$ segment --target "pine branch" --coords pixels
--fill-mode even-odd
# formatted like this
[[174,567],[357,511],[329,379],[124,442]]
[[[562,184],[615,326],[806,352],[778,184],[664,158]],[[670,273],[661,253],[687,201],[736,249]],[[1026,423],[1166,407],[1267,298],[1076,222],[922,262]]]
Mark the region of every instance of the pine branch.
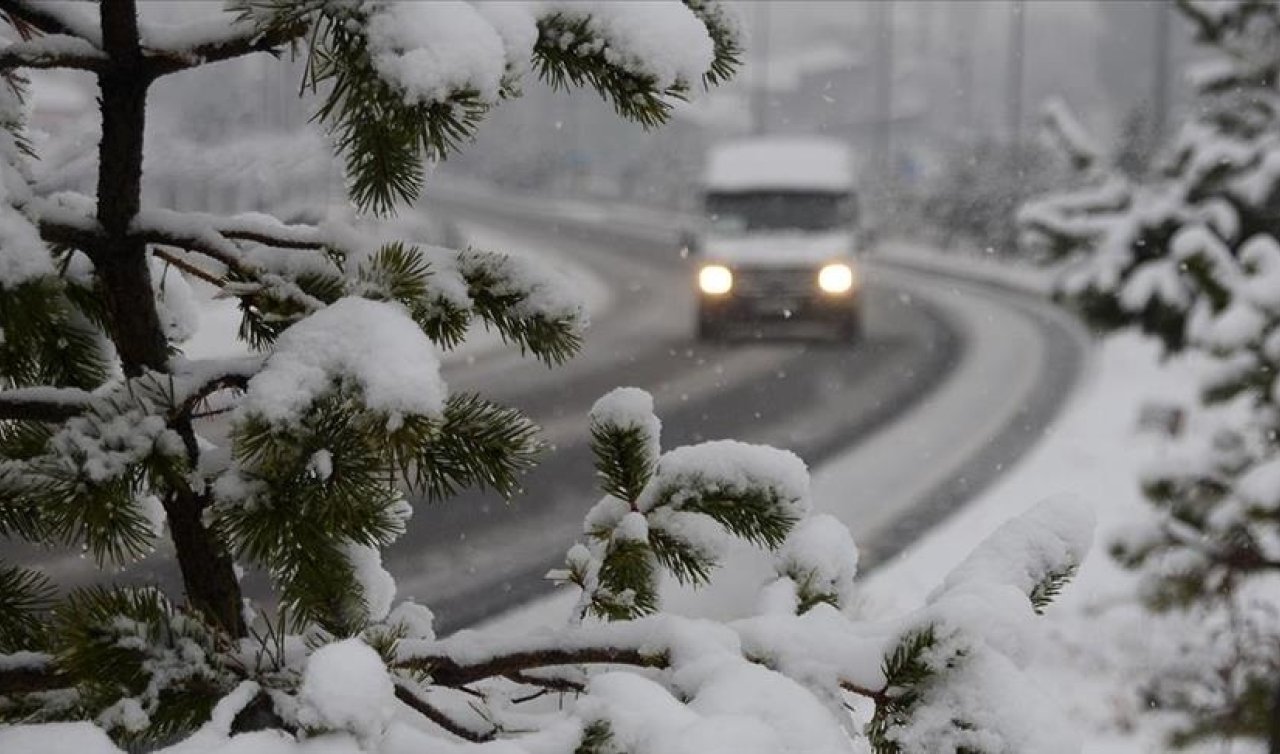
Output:
[[53,583],[43,574],[29,569],[0,563],[0,651],[16,651],[43,646],[45,614],[51,606],[55,590]]
[[[83,251],[92,258],[97,257],[97,252],[106,239],[100,228],[92,229],[82,224],[74,224],[52,220],[47,217],[41,217],[38,226],[42,240],[52,245],[76,249]],[[96,224],[93,220],[86,218],[89,223]]]
[[1060,570],[1054,570],[1047,573],[1042,580],[1035,584],[1028,596],[1036,613],[1042,615],[1047,607],[1057,598],[1065,587],[1075,575],[1078,569],[1078,565],[1072,564]]
[[0,698],[30,693],[36,693],[70,688],[76,685],[76,680],[71,676],[56,669],[50,657],[47,661],[7,666],[0,670]]
[[[634,121],[649,130],[669,120],[674,100],[686,99],[688,82],[678,82],[664,89],[659,89],[656,77],[631,70],[615,61],[606,51],[606,43],[592,27],[589,14],[573,11],[555,11],[538,19],[539,37],[534,49],[534,60],[541,79],[557,90],[590,85],[610,102],[619,116]],[[574,40],[574,46],[566,48],[562,42],[566,39]]]
[[258,29],[247,26],[240,34],[197,45],[189,49],[173,50],[150,48],[146,50],[149,67],[156,77],[217,62],[259,53],[267,53],[278,57],[286,46],[292,46],[304,38],[309,30],[309,26],[300,18],[291,23],[274,25],[266,29]]
[[463,393],[450,396],[446,403],[442,422],[418,418],[407,418],[399,429],[390,433],[385,440],[411,487],[424,492],[433,500],[444,499],[467,487],[489,488],[508,498],[518,490],[520,476],[532,467],[543,447],[537,438],[539,428],[519,411],[491,403],[474,394]]
[[441,710],[428,702],[403,683],[395,683],[395,694],[396,698],[425,717],[432,722],[460,738],[473,743],[481,743],[494,740],[498,731],[494,728],[487,731],[477,731],[450,717]]
[[10,24],[16,26],[15,22],[49,35],[67,35],[77,37],[95,45],[100,44],[101,40],[96,38],[88,28],[78,28],[59,13],[56,7],[49,4],[30,0],[0,0],[0,12],[6,16]]
[[90,400],[88,392],[75,388],[25,388],[0,392],[0,420],[19,421],[35,421],[51,423],[59,423],[84,412]]
[[[64,35],[51,35],[29,42],[18,42],[0,49],[0,70],[9,70],[22,68],[37,69],[77,69],[96,73],[104,69],[110,61],[103,52],[80,38]],[[52,42],[60,44],[55,48],[49,47]]]
[[215,275],[173,253],[161,248],[153,248],[152,254],[166,263],[173,266],[194,277],[221,288],[226,284],[225,278]]
[[552,646],[497,655],[481,662],[469,663],[460,662],[447,655],[419,655],[399,660],[395,667],[428,673],[434,685],[457,688],[491,678],[505,677],[543,668],[571,665],[622,665],[660,669],[668,666],[669,660],[666,655],[643,651],[637,647],[602,646],[567,648]]
[[634,505],[652,476],[656,459],[651,454],[652,441],[647,427],[634,425],[621,426],[611,421],[592,421],[590,429],[590,439],[597,479],[604,493]]

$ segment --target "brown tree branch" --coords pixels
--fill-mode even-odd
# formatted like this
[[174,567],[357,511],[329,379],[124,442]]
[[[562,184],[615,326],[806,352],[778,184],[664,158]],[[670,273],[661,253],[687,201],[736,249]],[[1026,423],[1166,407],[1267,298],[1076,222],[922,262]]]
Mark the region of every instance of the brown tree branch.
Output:
[[21,388],[13,390],[0,391],[0,420],[23,421],[36,421],[52,423],[59,423],[83,413],[90,401],[90,395],[81,390],[69,388]]
[[41,692],[67,688],[74,685],[71,678],[46,665],[44,666],[25,666],[0,670],[0,698],[20,694]]
[[[17,68],[48,69],[64,68],[98,72],[109,62],[105,54],[80,38],[63,35],[42,37],[34,42],[20,42],[9,45],[0,50],[0,70],[8,70]],[[43,42],[57,40],[75,44],[81,49],[52,49],[42,46]]]
[[599,647],[558,648],[553,647],[515,652],[496,656],[483,662],[470,664],[461,663],[445,655],[426,655],[409,658],[397,664],[401,668],[427,672],[433,684],[448,687],[460,687],[490,678],[515,676],[525,671],[554,666],[589,664],[612,664],[651,668],[665,668],[668,664],[668,658],[660,654],[645,653],[636,648],[603,646]]
[[569,693],[581,693],[585,691],[585,686],[575,681],[561,677],[534,675],[524,672],[507,674],[506,678],[516,683],[538,687],[545,691],[551,691]]
[[496,729],[484,732],[474,730],[455,720],[422,698],[412,690],[401,684],[397,683],[395,687],[395,697],[440,727],[462,739],[475,743],[491,741],[496,737]]
[[294,44],[305,36],[309,28],[305,23],[290,27],[280,27],[261,33],[251,29],[241,36],[219,40],[196,46],[188,50],[172,50],[149,48],[147,54],[148,65],[154,75],[158,77],[207,64],[257,53],[279,54],[284,46]]
[[165,262],[195,277],[220,287],[225,283],[224,279],[209,272],[162,248],[153,248],[152,253]]

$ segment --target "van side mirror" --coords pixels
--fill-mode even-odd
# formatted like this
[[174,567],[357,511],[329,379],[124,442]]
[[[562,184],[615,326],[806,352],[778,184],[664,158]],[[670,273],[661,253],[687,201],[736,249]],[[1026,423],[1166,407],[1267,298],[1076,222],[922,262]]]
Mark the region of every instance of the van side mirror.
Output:
[[698,256],[701,252],[701,243],[698,234],[691,230],[685,229],[680,233],[680,254],[682,258],[693,257]]

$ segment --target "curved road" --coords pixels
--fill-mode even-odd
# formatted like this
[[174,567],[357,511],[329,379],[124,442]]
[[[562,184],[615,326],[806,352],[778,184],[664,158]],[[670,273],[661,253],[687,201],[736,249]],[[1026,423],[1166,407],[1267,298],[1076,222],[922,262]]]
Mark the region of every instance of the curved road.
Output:
[[[1029,295],[873,262],[866,291],[866,336],[855,347],[815,340],[749,338],[724,344],[703,344],[692,339],[694,308],[687,263],[676,255],[673,230],[558,219],[520,205],[434,197],[453,217],[519,239],[534,249],[552,248],[611,283],[616,293],[612,308],[591,327],[581,356],[552,370],[505,351],[445,370],[454,390],[473,390],[526,411],[544,427],[553,448],[526,481],[524,494],[507,504],[496,496],[471,493],[435,506],[419,506],[409,533],[386,553],[387,568],[397,577],[400,595],[431,605],[443,630],[469,625],[550,589],[543,577],[578,536],[584,511],[598,498],[585,433],[588,408],[601,394],[618,385],[640,386],[653,393],[663,425],[663,448],[723,437],[788,447],[814,467],[845,453],[855,475],[817,476],[815,490],[857,532],[865,532],[864,564],[890,556],[997,475],[1027,447],[1058,410],[1080,371],[1083,339],[1069,321]],[[864,448],[875,460],[875,468],[856,470]]]
[[[434,609],[441,632],[476,623],[550,590],[543,577],[579,536],[583,514],[598,497],[586,437],[586,414],[597,397],[620,384],[643,387],[655,396],[666,449],[707,439],[730,438],[790,448],[815,469],[814,502],[850,525],[862,551],[864,568],[890,557],[996,477],[1044,432],[1078,378],[1087,348],[1077,325],[1036,296],[868,259],[864,339],[855,345],[800,339],[754,338],[708,345],[693,340],[694,303],[688,263],[675,254],[676,229],[647,221],[549,214],[543,203],[496,197],[435,196],[431,201],[459,220],[518,241],[532,250],[553,249],[610,284],[613,305],[590,327],[582,354],[552,370],[509,349],[484,350],[446,366],[446,378],[454,390],[471,390],[525,411],[541,425],[552,447],[511,504],[492,494],[469,493],[443,503],[417,506],[407,534],[385,553],[385,565],[397,579],[400,598],[412,597]],[[35,560],[63,587],[101,578],[76,554],[32,550],[9,542],[19,561]],[[126,582],[159,582],[176,595],[176,571],[163,551],[113,577]],[[267,597],[261,575],[250,573],[244,586],[249,594]]]

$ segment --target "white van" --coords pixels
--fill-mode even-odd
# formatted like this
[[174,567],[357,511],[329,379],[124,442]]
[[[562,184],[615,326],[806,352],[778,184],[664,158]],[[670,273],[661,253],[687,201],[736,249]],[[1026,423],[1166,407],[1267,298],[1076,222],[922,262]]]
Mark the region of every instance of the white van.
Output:
[[841,339],[855,339],[861,330],[861,281],[854,255],[858,249],[857,196],[850,150],[840,141],[815,137],[760,137],[721,144],[711,150],[702,188],[705,218],[698,231],[686,237],[686,247],[697,263],[698,337],[720,338],[733,323],[757,323],[765,320],[819,322],[830,326]]

